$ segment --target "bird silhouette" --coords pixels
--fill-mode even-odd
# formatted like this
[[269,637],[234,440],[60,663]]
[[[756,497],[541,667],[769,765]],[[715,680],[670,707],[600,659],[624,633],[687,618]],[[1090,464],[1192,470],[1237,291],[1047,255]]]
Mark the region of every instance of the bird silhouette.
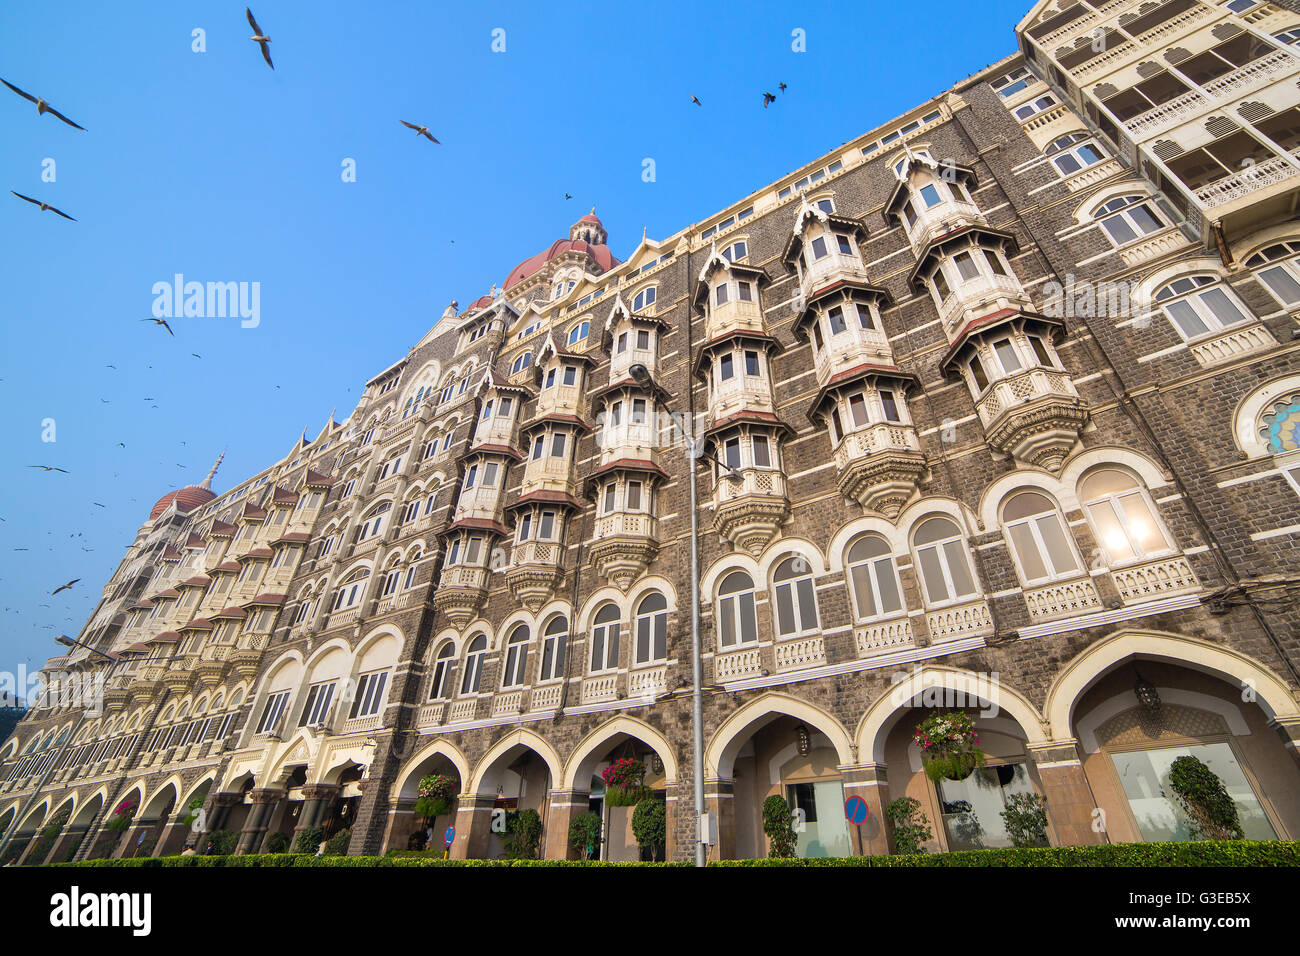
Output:
[[779,90],[783,93],[787,90],[787,86],[784,82],[780,82],[778,85]]
[[97,502],[92,502],[92,504],[101,508],[106,508],[106,506],[101,503]]
[[146,318],[139,321],[149,321],[162,326],[174,337],[174,333],[165,319],[153,318]]
[[54,471],[60,472],[65,474],[69,474],[69,472],[63,469],[51,466],[41,465],[28,465],[29,468],[37,468],[42,469],[47,472]]
[[258,43],[260,47],[263,57],[270,68],[275,69],[269,52],[269,44],[272,39],[265,35],[260,27],[257,23],[250,9],[246,7],[246,13],[247,19],[255,34],[249,39]]
[[422,135],[435,144],[440,144],[439,140],[432,136],[429,131],[427,126],[417,125],[403,120],[399,121],[405,126],[417,132],[417,135]]
[[54,590],[51,594],[56,595],[62,591],[67,590],[77,583],[81,579],[72,579],[72,580]]
[[564,196],[565,200],[569,200],[573,198],[571,195],[566,192]]
[[75,222],[77,220],[55,207],[47,203],[15,192],[11,190],[11,193],[21,199],[38,206],[43,211],[51,211],[64,218]]
[[763,107],[767,108],[771,102],[775,101],[775,96],[769,92],[763,92]]
[[702,105],[701,101],[693,93],[691,96],[691,100],[694,104],[698,106]]
[[193,357],[201,359],[201,355],[197,353],[191,353]]
[[115,371],[116,367],[116,366],[110,364],[105,366],[107,368],[114,369]]
[[51,107],[43,98],[29,94],[0,78],[0,82],[14,92],[36,105],[38,114],[50,113],[67,124],[78,129],[85,130],[81,126]]

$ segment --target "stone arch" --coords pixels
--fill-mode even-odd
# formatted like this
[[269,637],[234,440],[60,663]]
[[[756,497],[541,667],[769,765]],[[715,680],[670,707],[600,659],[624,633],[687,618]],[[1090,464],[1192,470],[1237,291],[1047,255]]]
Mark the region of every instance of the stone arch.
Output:
[[889,543],[893,556],[906,555],[908,551],[908,542],[896,525],[881,516],[867,515],[849,521],[841,525],[832,535],[828,543],[827,555],[830,572],[843,572],[845,568],[844,561],[845,554],[851,542],[862,534],[871,533],[881,535]]
[[706,779],[730,779],[736,754],[753,732],[778,717],[789,716],[802,720],[824,734],[831,742],[843,766],[853,764],[853,745],[848,733],[838,719],[827,711],[802,699],[785,694],[772,692],[763,695],[735,711],[719,726],[706,746],[704,762]]
[[547,766],[553,786],[555,781],[562,779],[564,762],[552,745],[535,733],[524,729],[517,729],[501,738],[480,758],[472,776],[470,785],[465,792],[485,796],[491,795],[496,784],[500,771],[496,766],[504,757],[519,749],[532,750]]
[[1244,679],[1252,680],[1258,704],[1272,720],[1300,720],[1300,706],[1284,680],[1263,664],[1236,650],[1178,634],[1151,630],[1124,629],[1091,645],[1066,664],[1048,690],[1044,710],[1053,739],[1071,740],[1074,705],[1093,684],[1116,665],[1131,659],[1162,660],[1218,677],[1230,684],[1239,684]]
[[[461,750],[448,740],[439,739],[419,749],[407,760],[392,787],[390,793],[392,799],[415,795],[415,786],[418,782],[418,773],[424,763],[434,756],[442,755],[456,768],[463,789],[469,778],[469,760]],[[409,786],[411,793],[405,793]]]
[[864,762],[885,763],[885,743],[889,732],[916,698],[932,687],[962,693],[967,700],[975,700],[994,705],[1020,726],[1030,747],[1047,741],[1042,719],[1037,708],[1024,696],[1003,683],[976,672],[938,665],[926,665],[914,671],[905,679],[895,684],[870,707],[859,722],[855,735],[855,741],[859,759]]
[[140,813],[142,817],[156,817],[166,809],[166,804],[163,799],[170,790],[172,800],[170,812],[174,812],[179,803],[184,784],[181,778],[177,775],[173,775],[157,787],[147,800],[142,799]]
[[596,754],[606,745],[617,742],[624,737],[634,738],[650,746],[663,762],[666,785],[671,786],[676,783],[678,772],[678,763],[674,749],[665,737],[650,725],[627,715],[620,715],[596,727],[575,747],[566,764],[563,779],[563,790],[584,789],[593,773],[597,759]]

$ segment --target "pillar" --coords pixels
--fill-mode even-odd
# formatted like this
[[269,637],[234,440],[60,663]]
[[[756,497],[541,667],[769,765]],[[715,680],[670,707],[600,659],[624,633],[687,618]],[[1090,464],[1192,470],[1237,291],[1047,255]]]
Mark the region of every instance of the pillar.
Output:
[[1279,736],[1292,760],[1300,765],[1300,718],[1294,717],[1279,719],[1274,719],[1271,724]]
[[70,824],[66,826],[46,857],[49,863],[63,862],[65,856],[80,849],[84,842],[88,837],[91,827],[90,823],[76,825]]
[[495,795],[481,796],[465,793],[459,796],[455,825],[456,832],[450,855],[454,859],[477,859],[486,858],[488,854],[492,815],[495,804]]
[[137,850],[144,850],[140,838],[144,837],[146,843],[149,831],[160,822],[157,818],[149,819],[141,819],[138,814],[125,833],[125,837],[121,841],[113,854],[114,858],[129,858],[138,855]]
[[284,795],[283,790],[259,788],[251,791],[252,808],[241,832],[235,853],[239,855],[258,852],[267,829],[271,814],[277,803]]
[[[303,805],[291,838],[291,850],[297,850],[297,840],[302,833],[319,826],[339,792],[339,785],[318,783],[303,785]],[[311,852],[316,851],[313,846]]]
[[[709,849],[708,856],[709,860],[734,859],[736,854],[734,784],[732,779],[705,779],[705,803],[706,811],[715,814],[717,822],[717,844]],[[692,818],[689,830],[692,834],[688,858],[694,860],[695,822]]]
[[1105,832],[1094,829],[1094,814],[1097,804],[1083,769],[1075,740],[1061,740],[1030,748],[1030,756],[1034,761],[1045,799],[1049,825],[1049,837],[1056,845],[1088,845],[1109,842]]
[[574,860],[584,858],[584,847],[570,847],[569,828],[574,818],[587,811],[589,804],[589,792],[580,790],[552,790],[550,794],[550,805],[546,822],[545,849],[544,858],[550,860]]
[[860,827],[850,826],[852,843],[854,855],[886,855],[890,854],[889,831],[884,811],[890,800],[885,765],[878,763],[840,766],[843,788],[846,800],[853,796],[861,797],[867,804],[869,816]]

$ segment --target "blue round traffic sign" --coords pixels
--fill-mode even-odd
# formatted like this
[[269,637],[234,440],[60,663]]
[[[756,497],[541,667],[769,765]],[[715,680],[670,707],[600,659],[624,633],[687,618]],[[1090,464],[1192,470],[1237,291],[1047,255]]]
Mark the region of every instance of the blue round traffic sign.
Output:
[[845,816],[849,823],[856,825],[860,825],[864,823],[869,815],[869,809],[864,799],[859,796],[851,796],[845,802]]
[[455,828],[453,824],[446,829],[444,837],[444,843],[446,847],[449,847],[453,844],[455,836]]

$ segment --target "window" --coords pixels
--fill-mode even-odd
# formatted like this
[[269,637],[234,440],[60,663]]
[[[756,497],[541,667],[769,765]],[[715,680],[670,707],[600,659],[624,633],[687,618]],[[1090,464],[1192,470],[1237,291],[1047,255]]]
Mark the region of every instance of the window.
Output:
[[1029,84],[1037,80],[1027,69],[1022,67],[1002,77],[991,84],[992,89],[1003,99],[1009,98],[1027,88]]
[[542,647],[542,654],[538,677],[538,681],[549,681],[563,676],[565,648],[567,633],[567,620],[563,617],[556,617],[547,626],[543,634]]
[[391,507],[390,503],[385,502],[377,507],[363,522],[359,529],[357,539],[358,543],[380,534],[383,527],[385,517]]
[[540,514],[540,519],[538,525],[538,539],[545,541],[554,540],[556,531],[555,512],[551,511],[545,511]]
[[721,253],[723,257],[732,262],[738,261],[747,257],[747,243],[744,241],[737,241],[726,247]]
[[372,716],[379,713],[387,677],[387,670],[381,670],[367,673],[360,675],[356,692],[349,715],[349,719]]
[[634,311],[641,311],[655,303],[657,294],[657,288],[652,286],[644,289],[638,292],[633,299],[632,307]]
[[563,369],[562,382],[564,386],[572,386],[576,384],[577,370],[576,366],[566,364]]
[[894,393],[890,390],[882,389],[879,391],[885,421],[892,423],[902,423]]
[[636,336],[636,348],[639,350],[649,350],[651,346],[650,331],[642,329],[637,331]]
[[581,340],[586,339],[589,333],[589,321],[584,320],[570,330],[568,337],[568,345],[572,346]]
[[1049,94],[1038,98],[1031,102],[1017,108],[1013,111],[1018,120],[1024,121],[1056,105],[1056,99]]
[[1119,469],[1107,468],[1090,473],[1080,482],[1079,493],[1101,550],[1102,560],[1109,566],[1137,561],[1175,549],[1157,517],[1145,489],[1135,477]]
[[1023,366],[1017,351],[1010,339],[999,339],[994,341],[993,346],[994,354],[1006,375],[1010,375],[1021,370]]
[[636,614],[636,642],[635,663],[643,664],[666,659],[667,603],[663,595],[657,592],[650,592],[639,604]]
[[765,435],[761,435],[755,434],[751,439],[754,467],[768,468],[772,465],[769,440]]
[[284,690],[272,694],[268,696],[256,734],[266,734],[275,731],[287,705],[290,694],[290,690]]
[[502,688],[519,686],[523,684],[524,674],[527,658],[527,645],[530,635],[527,625],[521,624],[513,629],[507,643],[507,654],[503,671]]
[[777,630],[779,638],[795,637],[814,632],[818,629],[818,617],[814,581],[808,562],[804,557],[796,556],[785,560],[778,566],[774,575]]
[[722,649],[754,643],[758,641],[754,588],[753,581],[745,571],[737,570],[725,576],[718,587],[718,611],[717,615],[719,642]]
[[890,548],[885,538],[870,533],[855,540],[847,551],[846,562],[857,618],[865,620],[896,614],[904,610],[896,569]]
[[958,526],[948,517],[935,516],[921,522],[914,533],[913,542],[927,601],[931,606],[958,600],[977,593],[966,554],[964,541]]
[[563,457],[565,453],[566,441],[566,432],[556,432],[552,437],[552,442],[551,457]]
[[401,578],[401,570],[395,567],[387,572],[381,587],[381,597],[387,597],[397,591]]
[[369,570],[363,568],[353,573],[338,590],[332,610],[336,611],[354,606],[359,602],[364,591],[366,582],[370,574]]
[[1131,195],[1114,199],[1100,206],[1094,215],[1116,246],[1121,247],[1164,228],[1164,224],[1140,195]]
[[1181,278],[1161,288],[1154,297],[1185,339],[1190,339],[1247,321],[1247,316],[1225,289],[1221,287],[1214,276],[1202,275]]
[[543,435],[538,435],[534,441],[532,455],[532,459],[536,460],[541,458],[544,450],[545,436]]
[[627,488],[627,510],[632,511],[640,511],[642,507],[642,490],[643,484],[639,481],[629,481]]
[[971,359],[969,365],[970,372],[979,392],[982,392],[989,387],[989,380],[981,359],[976,353]]
[[607,514],[615,510],[616,483],[612,482],[605,487],[604,504],[604,513]]
[[515,359],[512,365],[512,374],[517,373],[531,366],[533,357],[531,352],[524,352]]
[[616,339],[616,353],[622,353],[626,351],[628,344],[628,332],[621,332]]
[[465,670],[462,682],[461,694],[478,693],[480,689],[483,665],[487,650],[487,642],[485,637],[480,635],[471,642],[467,653]]
[[608,603],[601,607],[594,618],[591,641],[591,669],[593,673],[613,669],[618,666],[619,654],[620,626],[619,611],[616,605]]
[[1003,522],[1024,582],[1030,584],[1067,577],[1080,571],[1081,567],[1061,516],[1053,502],[1042,494],[1025,490],[1010,497],[1003,506]]
[[334,681],[313,683],[309,689],[299,726],[321,725],[325,723],[333,697],[336,685]]
[[1300,268],[1297,264],[1296,256],[1300,251],[1300,241],[1273,244],[1247,259],[1244,265],[1257,271],[1256,276],[1283,305],[1293,305],[1300,301]]
[[830,308],[827,315],[830,331],[832,336],[848,330],[844,320],[842,306],[837,305]]
[[437,700],[447,696],[450,672],[453,665],[454,649],[453,645],[449,642],[439,650],[436,658],[433,678],[431,682],[429,700]]
[[1045,341],[1040,337],[1035,335],[1028,335],[1028,339],[1035,357],[1039,365],[1050,368],[1056,367],[1055,366]]
[[722,305],[728,302],[728,284],[724,282],[715,287],[715,305]]
[[1059,138],[1046,148],[1044,155],[1049,157],[1062,175],[1072,175],[1080,170],[1100,162],[1107,157],[1085,132],[1076,132]]
[[757,351],[749,350],[744,351],[745,369],[746,376],[756,377],[760,375],[759,355]]
[[730,353],[725,353],[720,357],[719,366],[719,378],[723,381],[731,379],[734,375],[734,356]]

